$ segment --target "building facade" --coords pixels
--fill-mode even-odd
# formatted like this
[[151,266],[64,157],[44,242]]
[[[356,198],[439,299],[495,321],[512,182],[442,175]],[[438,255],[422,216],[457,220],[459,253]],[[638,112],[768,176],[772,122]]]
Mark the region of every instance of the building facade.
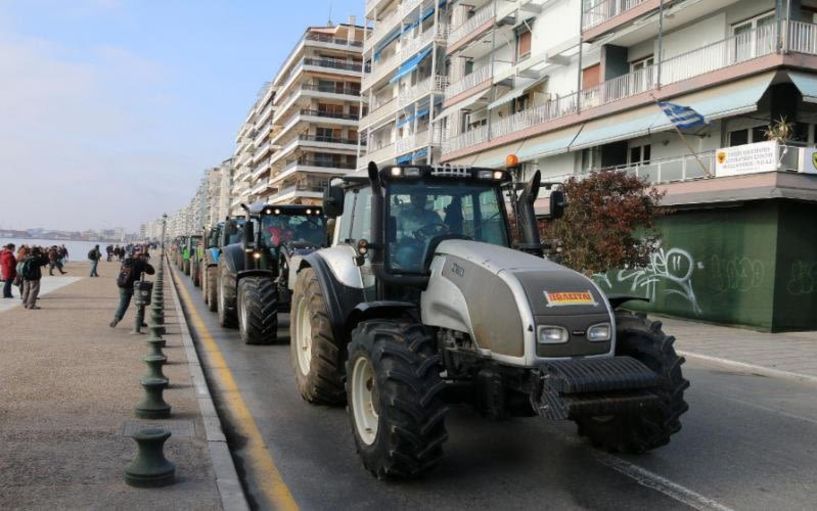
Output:
[[372,28],[364,42],[363,57],[365,64],[362,83],[362,94],[369,111],[361,120],[361,143],[357,165],[362,168],[371,160],[381,165],[392,163],[428,163],[439,158],[441,134],[432,129],[431,120],[440,112],[448,79],[446,75],[446,48],[448,32],[448,23],[445,0],[368,0],[365,7],[365,15]]

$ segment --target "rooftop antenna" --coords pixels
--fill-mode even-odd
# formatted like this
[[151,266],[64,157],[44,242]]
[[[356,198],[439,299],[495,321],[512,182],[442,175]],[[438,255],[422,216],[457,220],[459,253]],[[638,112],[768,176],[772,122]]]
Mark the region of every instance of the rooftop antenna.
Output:
[[330,0],[329,3],[329,9],[328,26],[332,26],[334,25],[331,18],[332,16],[333,3],[332,0]]

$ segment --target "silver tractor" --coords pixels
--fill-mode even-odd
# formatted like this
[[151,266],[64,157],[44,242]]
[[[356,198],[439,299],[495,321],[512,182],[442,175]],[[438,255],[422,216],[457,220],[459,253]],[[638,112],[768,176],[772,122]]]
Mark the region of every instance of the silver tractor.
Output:
[[[688,385],[681,372],[682,359],[673,349],[673,337],[663,334],[660,322],[616,308],[631,297],[607,297],[590,278],[543,258],[533,205],[540,188],[539,171],[528,184],[514,183],[508,170],[400,165],[379,170],[372,162],[367,170],[333,180],[325,195],[324,212],[336,222],[332,245],[306,256],[299,265],[292,302],[291,323],[291,358],[298,390],[311,403],[346,405],[357,449],[365,468],[378,478],[414,477],[439,464],[447,436],[445,422],[448,403],[471,403],[487,417],[532,416],[577,422],[579,432],[596,446],[611,451],[641,453],[663,445],[681,428],[679,418],[688,408],[682,396]],[[550,194],[551,215],[558,216],[564,202],[560,191]],[[520,241],[512,242],[513,227],[518,229]]]

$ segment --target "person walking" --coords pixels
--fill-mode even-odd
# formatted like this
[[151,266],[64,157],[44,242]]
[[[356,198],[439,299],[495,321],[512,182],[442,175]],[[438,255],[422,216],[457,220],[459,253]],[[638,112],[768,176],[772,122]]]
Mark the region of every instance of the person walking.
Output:
[[34,247],[26,257],[23,262],[21,271],[23,283],[22,292],[22,299],[24,307],[32,310],[41,308],[36,304],[40,290],[40,281],[42,277],[41,267],[48,263],[48,258],[39,247]]
[[99,245],[95,245],[95,248],[88,252],[88,258],[91,262],[91,267],[89,277],[99,277],[97,270],[98,263],[102,256],[101,251],[100,253]]
[[13,298],[12,291],[12,285],[17,275],[16,267],[17,263],[17,260],[14,254],[15,245],[9,242],[0,252],[0,277],[3,281],[3,298]]
[[112,321],[109,325],[113,329],[123,318],[129,305],[134,292],[134,283],[140,280],[143,273],[150,275],[155,273],[153,266],[146,262],[143,254],[138,254],[133,257],[127,257],[122,263],[119,274],[117,278],[117,285],[119,289],[119,304]]
[[53,271],[55,267],[59,270],[60,274],[64,274],[68,272],[63,271],[59,248],[55,245],[48,249],[47,255],[48,257],[49,275],[53,277]]
[[113,254],[113,245],[108,245],[106,248],[106,256],[107,256],[106,260],[107,262],[111,262]]

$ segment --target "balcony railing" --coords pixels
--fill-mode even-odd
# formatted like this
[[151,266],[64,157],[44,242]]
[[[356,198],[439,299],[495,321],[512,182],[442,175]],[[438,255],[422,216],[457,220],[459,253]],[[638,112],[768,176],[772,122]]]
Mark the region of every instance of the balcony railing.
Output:
[[353,62],[337,59],[331,59],[323,58],[319,59],[311,58],[303,58],[303,66],[314,66],[347,71],[355,71],[360,72],[362,68],[362,62]]
[[396,97],[393,97],[385,101],[374,106],[365,117],[361,120],[361,126],[370,126],[377,123],[391,115],[394,115],[395,110],[397,107]]
[[447,82],[447,77],[436,75],[438,76],[431,76],[413,86],[400,91],[398,97],[398,102],[400,107],[408,105],[425,95],[431,93],[444,93]]
[[374,28],[372,29],[370,37],[367,39],[365,47],[367,49],[381,40],[385,36],[395,28],[401,19],[399,9],[395,9],[389,13],[386,17],[381,20],[375,22]]
[[492,19],[495,15],[494,6],[494,2],[490,2],[478,11],[470,18],[460,25],[451,29],[447,39],[448,46],[452,46],[466,36],[472,32],[481,25]]
[[336,119],[347,120],[359,120],[360,116],[357,114],[350,114],[327,111],[323,110],[305,109],[300,109],[300,115],[305,116],[312,116]]
[[347,170],[356,168],[355,167],[354,163],[349,163],[341,161],[340,162],[336,161],[316,159],[312,158],[301,158],[294,162],[289,164],[287,168],[291,166],[308,166],[322,168],[332,168],[345,169]]
[[537,125],[573,113],[577,112],[577,96],[575,93],[566,96],[556,97],[541,105],[530,109],[523,110],[493,123],[491,127],[491,138],[496,138]]
[[298,138],[303,141],[322,142],[339,144],[358,145],[358,139],[345,138],[329,136],[317,135],[300,135]]
[[462,78],[462,79],[447,86],[445,92],[446,99],[449,99],[487,80],[491,79],[491,65],[486,65],[476,70]]
[[487,141],[488,139],[488,125],[483,125],[454,137],[444,140],[442,145],[444,153],[452,152],[465,147],[469,147]]
[[604,168],[594,169],[594,171],[603,170],[613,170],[627,173],[644,179],[648,182],[654,184],[697,179],[715,175],[715,157],[716,151],[708,151],[703,153],[684,155],[678,157],[662,159]]
[[313,84],[302,84],[300,88],[304,90],[321,92],[335,94],[355,96],[360,96],[360,89],[342,86],[336,86]]
[[328,43],[338,45],[357,47],[362,47],[363,43],[360,41],[351,40],[336,38],[328,35],[320,34],[313,34],[315,33],[304,36],[306,40],[320,42]]
[[582,28],[585,30],[592,28],[629,10],[643,3],[648,0],[595,0],[588,8],[583,11]]
[[290,194],[301,192],[323,193],[325,188],[324,186],[311,185],[305,184],[297,184],[299,185],[294,185],[284,188],[268,197],[269,201],[279,200]]
[[369,151],[362,157],[367,161],[376,161],[374,162],[384,161],[393,158],[395,153],[395,143],[390,143],[376,148]]

